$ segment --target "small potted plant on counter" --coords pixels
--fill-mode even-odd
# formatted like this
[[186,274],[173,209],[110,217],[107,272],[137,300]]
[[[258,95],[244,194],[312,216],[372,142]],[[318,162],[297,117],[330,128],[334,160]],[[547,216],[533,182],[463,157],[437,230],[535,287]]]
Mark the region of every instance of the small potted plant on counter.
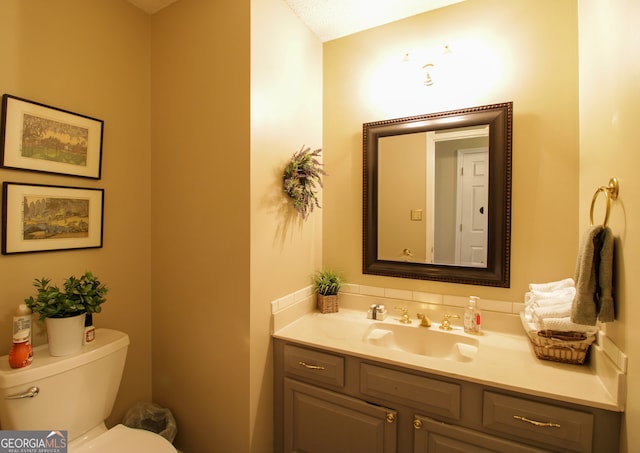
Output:
[[35,313],[39,314],[39,321],[44,321],[46,325],[49,347],[49,351],[52,356],[62,356],[71,354],[78,351],[82,347],[86,315],[101,312],[101,306],[106,300],[105,296],[109,289],[88,271],[79,278],[71,276],[66,279],[62,291],[58,286],[50,284],[51,280],[46,278],[35,279],[33,284],[37,290],[36,296],[31,296],[25,300],[26,305]]
[[313,284],[317,294],[317,306],[321,313],[329,313],[338,312],[338,296],[339,290],[344,281],[341,275],[332,270],[324,270],[316,272],[313,277]]

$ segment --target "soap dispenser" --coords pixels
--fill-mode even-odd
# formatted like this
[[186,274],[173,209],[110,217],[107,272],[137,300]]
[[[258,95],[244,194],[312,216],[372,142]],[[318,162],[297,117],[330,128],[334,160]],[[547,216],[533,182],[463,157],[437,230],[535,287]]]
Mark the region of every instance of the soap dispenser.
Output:
[[481,329],[481,316],[480,311],[477,306],[477,303],[479,299],[477,296],[470,296],[469,300],[468,305],[465,310],[464,317],[464,332],[472,334],[479,334]]

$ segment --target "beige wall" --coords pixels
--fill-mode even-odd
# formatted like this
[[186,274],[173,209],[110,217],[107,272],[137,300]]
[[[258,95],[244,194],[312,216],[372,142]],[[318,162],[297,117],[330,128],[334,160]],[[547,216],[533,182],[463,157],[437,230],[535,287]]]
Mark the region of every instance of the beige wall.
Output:
[[[471,290],[482,298],[498,300],[521,300],[529,282],[557,279],[573,274],[578,238],[577,220],[578,162],[577,12],[575,1],[542,1],[470,0],[451,6],[325,43],[324,53],[324,143],[327,164],[335,170],[325,186],[323,248],[324,264],[344,269],[348,282],[361,284],[455,295],[468,295]],[[507,101],[514,102],[511,289],[501,289],[365,275],[361,271],[362,175],[362,124],[366,122]],[[419,65],[432,61],[436,64],[433,87],[422,86],[420,76],[416,84],[401,61],[407,49],[412,55],[425,54],[415,59]],[[449,45],[453,53],[446,58],[440,56],[445,45]]]
[[[640,450],[640,434],[637,429],[640,419],[640,355],[637,348],[640,343],[640,331],[637,327],[640,311],[637,296],[640,292],[640,254],[640,243],[637,232],[640,224],[640,181],[636,173],[640,165],[640,155],[638,151],[638,120],[640,116],[640,33],[637,26],[640,21],[640,4],[636,1],[603,2],[580,0],[578,4],[580,29],[580,163],[579,224],[582,231],[588,225],[591,200],[597,187],[608,184],[610,177],[617,177],[621,186],[618,201],[612,202],[610,224],[615,240],[615,280],[617,321],[607,325],[607,333],[629,356],[627,407],[625,411],[622,452],[635,452]],[[596,203],[594,222],[604,219],[604,198],[601,194]]]
[[0,256],[0,333],[0,354],[7,353],[10,342],[10,322],[15,307],[35,291],[32,286],[33,279],[47,276],[60,285],[64,278],[90,270],[111,288],[102,313],[94,317],[96,327],[109,327],[127,332],[131,340],[126,368],[117,404],[110,419],[111,424],[120,420],[125,410],[137,400],[151,400],[151,355],[150,242],[149,238],[150,214],[149,42],[150,18],[125,1],[101,0],[58,0],[54,2],[46,0],[3,0],[0,4],[0,15],[3,23],[0,29],[0,92],[14,95],[104,120],[104,131],[102,180],[95,180],[11,170],[0,170],[0,180],[18,182],[98,188],[105,188],[104,247],[99,249],[66,251]]
[[274,0],[251,3],[251,43],[249,29],[249,2],[180,2],[152,17],[152,79],[153,209],[154,341],[153,345],[154,399],[175,411],[179,427],[176,445],[184,451],[271,451],[273,426],[272,371],[270,347],[270,301],[309,284],[309,275],[321,264],[321,212],[317,212],[304,224],[298,221],[282,195],[281,176],[286,160],[303,145],[321,147],[321,43],[306,29],[283,2]]
[[[301,221],[283,194],[282,183],[282,171],[291,155],[305,145],[314,149],[322,147],[322,44],[300,21],[282,0],[252,0],[251,5],[251,218],[250,377],[250,451],[267,453],[273,450],[273,373],[270,336],[271,301],[309,285],[311,274],[321,266],[322,227],[322,210],[315,209],[305,223]],[[331,174],[333,169],[329,166],[326,171]]]
[[[403,261],[403,260],[423,262],[427,259],[426,241],[427,231],[426,219],[419,221],[411,220],[411,211],[421,209],[426,215],[427,209],[426,162],[427,136],[425,132],[385,137],[380,137],[379,142],[378,165],[386,171],[378,173],[378,182],[381,194],[378,200],[379,224],[378,256],[382,259]],[[403,251],[411,250],[410,259]]]
[[201,451],[248,451],[250,327],[249,323],[250,243],[250,193],[249,40],[250,6],[248,1],[205,1],[189,0],[178,2],[153,16],[151,33],[152,163],[152,251],[153,393],[155,401],[172,409],[178,422],[177,447],[189,453]]

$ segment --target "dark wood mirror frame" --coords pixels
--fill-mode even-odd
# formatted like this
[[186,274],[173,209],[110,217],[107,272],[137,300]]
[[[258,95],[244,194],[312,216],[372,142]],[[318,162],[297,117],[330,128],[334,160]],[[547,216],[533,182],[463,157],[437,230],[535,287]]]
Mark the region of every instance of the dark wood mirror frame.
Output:
[[[363,273],[394,277],[441,281],[454,283],[501,287],[510,287],[510,254],[512,151],[512,123],[513,107],[512,102],[503,103],[410,117],[386,120],[363,124]],[[386,136],[445,129],[483,125],[489,125],[489,204],[487,266],[483,268],[380,260],[378,258],[378,138]]]

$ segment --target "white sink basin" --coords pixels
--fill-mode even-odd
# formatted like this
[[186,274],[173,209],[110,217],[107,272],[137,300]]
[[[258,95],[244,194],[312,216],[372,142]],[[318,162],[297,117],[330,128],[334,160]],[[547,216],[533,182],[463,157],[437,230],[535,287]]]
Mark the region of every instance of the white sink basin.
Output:
[[468,362],[473,360],[478,352],[479,343],[477,339],[455,331],[445,331],[433,327],[429,328],[404,325],[400,324],[374,323],[364,332],[363,341],[369,344],[389,349],[398,350],[419,355],[461,362]]

